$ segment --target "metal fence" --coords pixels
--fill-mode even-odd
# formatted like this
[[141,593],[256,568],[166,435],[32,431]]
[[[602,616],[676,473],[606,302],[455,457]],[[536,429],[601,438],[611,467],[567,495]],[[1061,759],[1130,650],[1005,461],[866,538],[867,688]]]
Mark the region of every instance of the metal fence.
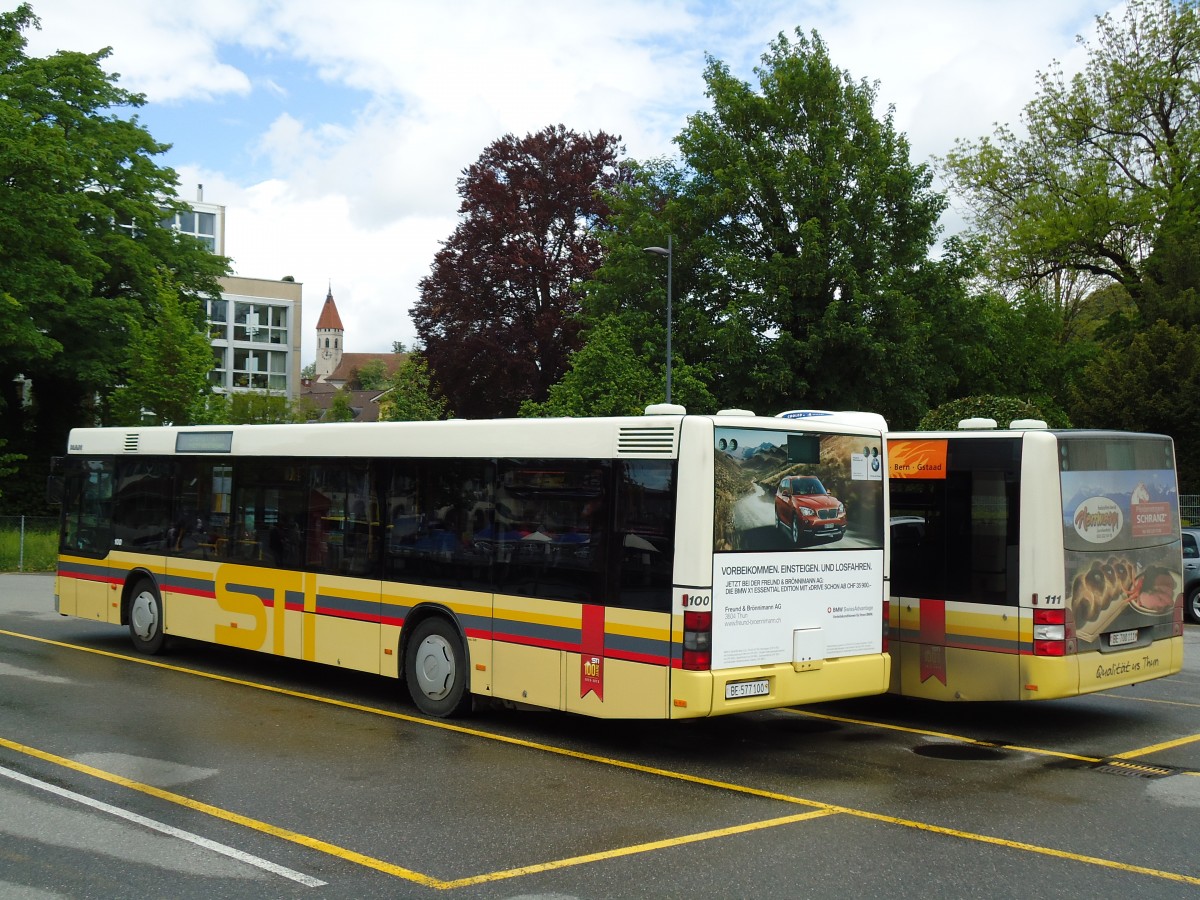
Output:
[[58,517],[16,516],[0,516],[0,571],[34,572],[54,570],[59,522]]
[[1185,495],[1181,494],[1179,498],[1180,516],[1183,525],[1200,525],[1200,495]]

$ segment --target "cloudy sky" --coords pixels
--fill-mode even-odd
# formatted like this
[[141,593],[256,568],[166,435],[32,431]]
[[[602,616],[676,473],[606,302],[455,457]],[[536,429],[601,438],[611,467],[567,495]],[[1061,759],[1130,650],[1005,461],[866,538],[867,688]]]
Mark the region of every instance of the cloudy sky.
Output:
[[112,47],[107,67],[149,102],[138,114],[156,139],[173,144],[164,161],[179,173],[183,199],[196,199],[196,185],[204,184],[204,200],[226,206],[226,250],[238,275],[273,279],[291,275],[304,284],[303,362],[315,355],[315,320],[331,284],[351,351],[386,351],[396,339],[411,345],[416,337],[408,312],[436,251],[457,223],[456,177],[495,139],[507,133],[521,136],[558,122],[577,131],[619,133],[631,158],[667,156],[688,115],[707,107],[702,76],[706,53],[722,60],[745,81],[776,34],[817,30],[836,64],[858,79],[878,81],[880,103],[890,104],[918,162],[946,152],[956,139],[988,135],[996,122],[1018,124],[1021,108],[1034,96],[1036,74],[1058,59],[1070,73],[1083,59],[1075,37],[1092,35],[1095,16],[1114,9],[1114,0],[633,0],[440,0],[185,0],[29,0],[43,27],[28,35],[30,55]]

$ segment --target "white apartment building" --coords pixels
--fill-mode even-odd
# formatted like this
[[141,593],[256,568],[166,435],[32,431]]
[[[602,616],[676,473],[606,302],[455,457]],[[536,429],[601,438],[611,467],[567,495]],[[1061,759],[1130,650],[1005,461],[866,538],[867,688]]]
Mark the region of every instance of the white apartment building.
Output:
[[[208,302],[207,319],[214,360],[210,383],[220,392],[265,391],[293,398],[299,390],[301,362],[302,285],[290,279],[275,280],[240,276],[219,278],[222,294]],[[195,201],[187,201],[191,210],[164,218],[163,225],[198,238],[214,253],[225,256],[225,206],[204,202],[201,184]]]
[[266,391],[294,398],[300,383],[300,332],[302,301],[302,284],[292,281],[229,276],[221,279],[222,292],[220,298],[209,300],[208,323],[214,358],[214,367],[210,376],[213,386],[222,392]]

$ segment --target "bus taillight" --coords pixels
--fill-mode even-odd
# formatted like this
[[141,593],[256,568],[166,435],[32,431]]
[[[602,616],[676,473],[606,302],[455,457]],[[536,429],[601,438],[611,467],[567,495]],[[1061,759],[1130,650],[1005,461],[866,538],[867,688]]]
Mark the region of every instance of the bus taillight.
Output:
[[1065,656],[1067,644],[1067,628],[1066,613],[1064,609],[1034,609],[1033,614],[1034,627],[1033,636],[1033,652],[1035,656]]
[[684,611],[683,653],[682,666],[683,670],[706,671],[711,668],[712,611]]

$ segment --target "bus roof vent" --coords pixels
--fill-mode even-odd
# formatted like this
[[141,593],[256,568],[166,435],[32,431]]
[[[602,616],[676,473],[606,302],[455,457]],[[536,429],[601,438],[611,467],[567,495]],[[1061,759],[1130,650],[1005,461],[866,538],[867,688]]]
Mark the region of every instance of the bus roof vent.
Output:
[[686,408],[682,405],[666,403],[648,405],[645,409],[645,415],[649,416],[662,415],[686,415]]
[[627,426],[620,429],[618,437],[618,455],[625,454],[641,456],[652,455],[670,456],[675,448],[676,431],[674,425],[646,425],[644,426]]
[[743,409],[732,408],[719,410],[715,415],[719,416],[755,417],[753,411]]
[[1010,422],[1009,428],[1012,430],[1044,430],[1048,429],[1048,425],[1044,420],[1034,419],[1017,419]]
[[130,432],[125,435],[124,444],[124,448],[125,452],[136,452],[139,450],[140,434],[135,432]]
[[997,425],[996,420],[991,418],[976,417],[960,420],[958,424],[958,429],[963,430],[981,430],[996,429]]

